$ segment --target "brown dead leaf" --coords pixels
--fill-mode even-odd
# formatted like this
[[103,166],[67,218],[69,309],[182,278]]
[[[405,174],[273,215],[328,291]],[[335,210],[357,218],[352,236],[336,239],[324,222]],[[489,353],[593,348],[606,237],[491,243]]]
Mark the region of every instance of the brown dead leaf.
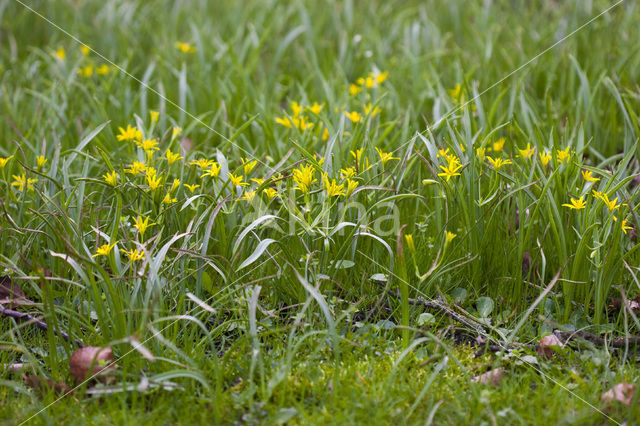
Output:
[[62,382],[55,382],[48,378],[42,379],[36,375],[28,374],[23,373],[22,376],[24,384],[29,387],[37,391],[42,393],[46,392],[50,389],[52,389],[58,394],[63,395],[69,393],[72,389],[66,384]]
[[15,298],[24,298],[25,295],[18,285],[18,284],[14,282],[9,276],[0,276],[0,297]]
[[620,298],[611,298],[609,302],[609,307],[613,309],[621,309],[625,304],[628,309],[634,312],[638,312],[640,309],[640,295],[633,299],[624,301]]
[[9,276],[0,276],[0,304],[9,304],[10,309],[21,304],[20,301],[26,301],[25,295],[17,283],[12,280]]
[[618,401],[626,405],[630,405],[634,395],[635,389],[635,385],[623,382],[616,385],[612,388],[604,393],[600,399],[604,402],[609,403],[613,400]]
[[503,368],[498,368],[488,371],[481,375],[475,377],[471,379],[471,382],[476,383],[487,385],[485,384],[491,384],[495,386],[498,386],[502,380],[504,376],[505,372]]
[[562,348],[564,345],[557,336],[551,334],[543,337],[540,341],[537,348],[537,352],[538,356],[548,359],[552,357],[555,352],[555,348]]
[[105,383],[110,383],[114,380],[113,373],[115,367],[113,364],[113,354],[111,346],[105,348],[88,346],[76,350],[71,357],[69,363],[70,371],[77,386],[89,377],[93,377]]

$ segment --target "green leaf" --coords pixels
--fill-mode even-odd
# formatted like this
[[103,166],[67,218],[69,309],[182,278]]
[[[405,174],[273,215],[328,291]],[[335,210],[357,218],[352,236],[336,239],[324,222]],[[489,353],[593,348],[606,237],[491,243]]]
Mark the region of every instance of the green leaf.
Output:
[[270,244],[277,242],[277,241],[273,239],[268,238],[261,241],[260,242],[254,251],[237,269],[240,270],[250,265],[256,261],[264,252]]
[[350,260],[339,260],[332,262],[332,263],[335,269],[347,269],[352,268],[355,264],[356,263]]
[[485,318],[490,315],[494,308],[494,303],[492,299],[488,297],[481,297],[477,299],[476,304],[477,310],[481,317]]

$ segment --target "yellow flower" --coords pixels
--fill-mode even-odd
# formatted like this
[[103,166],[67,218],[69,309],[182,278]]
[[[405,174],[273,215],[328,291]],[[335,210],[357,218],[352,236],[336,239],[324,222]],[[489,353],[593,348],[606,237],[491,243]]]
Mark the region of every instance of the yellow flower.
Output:
[[159,112],[154,110],[150,110],[149,112],[150,116],[150,120],[152,123],[156,123],[158,120],[159,116]]
[[550,153],[546,152],[541,152],[539,155],[541,163],[543,167],[546,167],[547,165],[550,161],[552,157]]
[[182,129],[183,128],[175,126],[177,127],[173,127],[172,131],[172,135],[171,137],[172,141],[174,139],[182,133]]
[[58,59],[62,61],[65,60],[66,56],[66,53],[64,48],[62,47],[58,47],[54,54],[54,56]]
[[505,142],[505,138],[501,138],[492,143],[493,151],[498,151],[498,152],[503,150]]
[[385,71],[385,72],[374,74],[373,76],[376,82],[376,83],[380,84],[384,82],[387,79],[388,75],[388,71]]
[[262,185],[264,183],[264,179],[262,178],[252,178],[251,181],[255,182],[258,186]]
[[625,235],[626,235],[628,230],[632,230],[633,228],[633,226],[629,226],[627,223],[629,222],[625,219],[621,221],[621,228]]
[[415,247],[412,234],[405,234],[404,237],[408,248],[410,252],[415,252]]
[[277,123],[282,125],[288,128],[290,128],[292,127],[292,123],[290,119],[287,117],[279,118],[281,117],[276,117],[275,120]]
[[302,117],[291,117],[293,118],[288,117],[278,118],[280,117],[274,118],[276,122],[288,128],[294,127],[302,131],[304,131],[312,127],[313,127],[313,123],[306,121],[306,118],[301,116]]
[[314,152],[314,160],[319,164],[317,165],[322,166],[324,162],[324,158],[320,157],[316,154]]
[[104,180],[110,185],[115,187],[117,185],[117,181],[118,175],[115,171],[113,171],[104,175],[103,176]]
[[181,182],[180,181],[179,179],[175,178],[172,184],[172,186],[170,190],[170,193],[172,193],[176,191],[179,187]]
[[604,201],[605,199],[603,193],[599,191],[593,190],[592,191],[592,195],[596,198]]
[[204,170],[211,166],[216,161],[203,158],[201,158],[197,160],[193,160],[187,164],[191,165],[195,165],[199,167],[203,170]]
[[444,158],[446,158],[449,154],[448,155],[449,148],[443,148],[438,151],[437,157]]
[[352,166],[344,169],[342,169],[340,170],[341,176],[344,178],[350,178],[355,176],[356,175],[356,171],[355,167]]
[[458,235],[449,231],[446,231],[445,234],[445,238],[446,244],[448,244]]
[[317,102],[313,102],[315,103],[311,106],[307,106],[306,109],[316,115],[320,113],[324,105],[325,104],[318,104]]
[[83,44],[80,49],[81,49],[83,56],[88,56],[90,54],[91,50],[92,49],[88,46]]
[[519,149],[520,155],[523,159],[527,159],[532,156],[535,150],[535,148],[532,148],[530,144],[531,143],[528,143],[526,148],[524,149]]
[[185,42],[176,41],[174,45],[178,49],[182,52],[185,53],[192,53],[196,51],[196,48],[190,44]]
[[21,176],[13,175],[14,181],[11,185],[17,187],[18,187],[19,191],[23,191],[25,187],[30,190],[34,190],[33,183],[37,182],[37,178],[26,178],[26,173],[23,172]]
[[297,188],[304,193],[308,193],[310,190],[312,184],[318,180],[315,177],[315,168],[310,164],[305,165],[301,165],[299,169],[294,169],[292,173],[292,177],[297,186]]
[[350,121],[355,122],[360,122],[362,119],[362,117],[360,113],[356,111],[349,112],[345,111],[344,112],[345,115]]
[[43,156],[38,156],[36,160],[37,160],[37,166],[38,170],[42,170],[47,162],[49,160]]
[[618,198],[617,197],[612,200],[609,200],[607,193],[603,194],[601,199],[605,204],[610,212],[611,211],[612,211],[619,208],[621,205],[616,202],[618,202]]
[[200,185],[198,184],[191,185],[189,184],[184,184],[184,186],[188,188],[192,194]]
[[581,173],[584,180],[590,182],[596,182],[600,180],[601,179],[592,176],[592,172],[588,170],[582,170]]
[[449,89],[448,92],[451,98],[455,100],[458,100],[462,92],[462,88],[460,84],[457,84],[454,89]]
[[91,65],[87,65],[87,66],[82,67],[77,70],[78,75],[88,78],[92,76],[93,74],[93,68]]
[[565,150],[556,150],[557,157],[559,162],[563,164],[566,159],[568,161],[570,157],[569,151],[570,147],[568,145]]
[[234,187],[241,186],[247,186],[250,184],[248,183],[243,181],[244,177],[241,175],[237,176],[231,173],[228,173],[228,177]]
[[179,152],[175,153],[172,153],[171,150],[168,149],[166,153],[166,157],[169,165],[171,165],[177,161],[181,159],[183,159]]
[[117,243],[117,241],[112,244],[105,244],[99,247],[98,246],[96,253],[91,257],[95,258],[99,256],[108,256],[109,254]]
[[569,204],[562,204],[562,206],[569,207],[567,208],[578,210],[583,209],[587,206],[584,200],[584,196],[582,196],[578,199],[571,198],[571,203]]
[[323,181],[328,197],[332,197],[336,196],[345,195],[344,184],[338,185],[335,179],[329,180],[327,174],[323,174]]
[[105,75],[107,74],[111,71],[111,67],[106,64],[102,64],[102,65],[96,68],[95,71],[97,74],[101,75]]
[[300,116],[301,113],[303,108],[295,101],[292,101],[291,104],[291,108],[293,113],[293,117],[295,118]]
[[126,130],[119,126],[119,130],[120,134],[116,136],[118,141],[138,141],[142,140],[142,132],[135,127],[128,125],[127,126]]
[[0,157],[0,169],[3,169],[11,158],[13,158],[13,155],[5,158],[4,157]]
[[462,153],[463,151],[463,154],[466,150],[465,146],[461,143],[459,143],[459,147]]
[[504,160],[501,158],[493,158],[488,156],[487,158],[494,168],[497,170],[501,168],[504,165],[512,164],[511,160]]
[[170,192],[167,192],[162,202],[165,204],[169,204],[177,202],[177,200],[176,198],[172,198]]
[[136,142],[136,145],[140,148],[144,150],[148,155],[151,155],[154,150],[159,150],[157,141],[154,137],[154,139],[146,139],[142,141]]
[[392,156],[392,152],[384,152],[380,149],[377,147],[375,148],[378,153],[380,157],[380,160],[384,166],[387,162],[391,160],[395,160],[399,159],[398,157],[394,157]]
[[298,129],[304,131],[313,127],[314,123],[308,122],[305,117],[301,117],[298,119],[294,119],[294,123]]
[[138,260],[140,260],[144,258],[144,251],[139,251],[136,249],[132,249],[128,251],[123,249],[119,250],[124,254],[126,254],[129,259],[130,262],[134,262]]
[[363,105],[363,110],[366,116],[370,114],[371,116],[372,117],[376,115],[380,112],[380,108],[377,106],[373,107],[371,103],[370,103]]
[[360,164],[360,160],[363,152],[363,149],[361,148],[357,148],[355,152],[352,150],[351,149],[350,154],[354,157],[355,161],[356,164]]
[[274,188],[265,188],[263,191],[267,196],[269,199],[273,199],[273,198],[278,196],[277,190]]
[[357,94],[362,90],[361,87],[355,84],[350,84],[349,90],[349,94],[352,95],[352,96]]
[[143,237],[146,230],[150,227],[154,225],[156,225],[156,223],[149,223],[149,219],[148,217],[142,218],[139,214],[138,216],[134,221],[134,226],[139,232],[141,236],[142,237]]
[[447,166],[440,166],[440,168],[444,171],[440,173],[439,172],[437,176],[446,177],[446,181],[448,182],[451,177],[460,175],[461,174],[456,172],[462,167],[462,166],[454,162],[449,162]]
[[152,169],[150,169],[154,171],[150,173],[148,168],[147,171],[146,180],[147,182],[150,190],[155,190],[159,187],[162,177],[163,176],[156,176],[156,171]]
[[461,164],[460,159],[454,154],[448,154],[446,157],[447,163],[450,164]]
[[255,190],[250,190],[252,191],[245,191],[243,195],[242,200],[244,200],[250,202],[254,199],[256,192]]
[[257,160],[250,161],[249,158],[245,158],[243,159],[242,159],[244,174],[247,175],[253,170],[257,163]]
[[328,128],[325,127],[323,130],[322,137],[322,141],[326,141],[328,140],[330,135],[329,134]]
[[202,177],[209,176],[214,178],[218,178],[221,168],[221,167],[217,162],[213,161],[211,165],[209,167],[204,173]]
[[135,162],[131,164],[126,168],[124,169],[125,173],[136,175],[145,171],[147,169],[146,168],[145,164],[139,161],[135,161]]
[[345,181],[347,186],[346,189],[345,197],[349,197],[354,191],[358,186],[359,184],[357,181],[349,179],[345,179],[347,180]]
[[377,87],[377,83],[375,78],[371,76],[368,76],[365,80],[365,84],[366,88],[370,88]]
[[486,148],[477,148],[476,150],[477,156],[480,162],[483,162],[485,158]]

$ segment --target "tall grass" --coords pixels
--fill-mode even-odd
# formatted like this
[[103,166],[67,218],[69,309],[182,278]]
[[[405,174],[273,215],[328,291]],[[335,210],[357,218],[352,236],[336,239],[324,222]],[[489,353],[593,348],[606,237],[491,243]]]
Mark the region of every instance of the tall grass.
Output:
[[[407,304],[410,297],[446,297],[480,316],[479,298],[491,299],[491,315],[499,325],[518,320],[559,270],[559,284],[539,310],[543,320],[521,330],[528,338],[551,324],[621,329],[622,314],[608,312],[609,298],[639,293],[633,274],[640,262],[637,237],[639,101],[640,56],[634,31],[640,13],[635,3],[627,1],[479,97],[481,92],[608,6],[605,1],[535,4],[528,2],[406,2],[401,6],[377,2],[245,2],[241,8],[232,2],[36,1],[29,5],[74,35],[94,51],[84,56],[80,46],[20,5],[10,0],[0,2],[2,20],[0,157],[12,157],[1,169],[0,263],[21,286],[50,325],[94,345],[114,345],[119,356],[141,344],[156,356],[150,364],[141,351],[121,362],[123,380],[135,381],[144,367],[158,384],[186,377],[202,385],[203,395],[220,399],[229,384],[223,369],[240,353],[250,354],[249,371],[236,371],[249,388],[242,398],[268,401],[298,368],[297,352],[311,348],[311,356],[339,365],[350,343],[346,336],[354,311],[361,310],[367,321],[381,318],[380,283],[402,295],[387,317],[399,324],[404,346],[411,348],[418,312]],[[65,375],[60,363],[74,348],[49,330],[43,364],[53,376]],[[157,138],[158,148],[153,155],[129,141],[118,141],[119,127],[136,126],[147,139]],[[277,123],[297,117],[291,102],[323,105],[321,111],[302,111],[314,126],[305,130]],[[31,336],[17,324],[3,328],[2,341],[24,351]],[[162,179],[158,189],[149,188],[149,169],[133,175],[125,171],[135,160],[153,168]],[[307,166],[315,179],[309,191],[302,191],[292,175]],[[440,175],[448,154],[462,166],[450,179]],[[189,164],[200,159],[216,160],[218,176],[203,176],[208,168]],[[347,195],[344,171],[353,166],[358,187]],[[331,196],[322,175],[345,186],[343,195]],[[388,78],[369,87],[357,79],[385,72]],[[622,204],[611,211],[592,191],[599,191]],[[133,226],[138,216],[156,223],[143,234]],[[584,195],[587,207],[578,211],[563,206]],[[22,174],[34,180],[33,190],[13,184]],[[266,365],[269,350],[279,350],[281,365]],[[144,251],[144,259],[132,261],[119,249]],[[176,40],[192,43],[195,52],[183,52],[174,46]],[[141,84],[105,62],[96,51],[140,80]],[[116,244],[106,256],[92,257],[102,244]],[[235,186],[228,175],[243,176],[249,187]],[[265,339],[281,340],[282,348],[265,348]],[[333,388],[346,379],[333,367]],[[345,113],[359,110],[363,120],[353,122]],[[169,165],[167,150],[185,157]],[[115,172],[119,180],[113,186],[102,176]],[[493,167],[486,157],[512,162]],[[587,182],[581,172],[591,172],[598,182]],[[376,148],[394,158],[384,162]],[[91,65],[91,77],[77,73]],[[352,83],[362,90],[350,94]],[[48,160],[38,167],[38,155]]]

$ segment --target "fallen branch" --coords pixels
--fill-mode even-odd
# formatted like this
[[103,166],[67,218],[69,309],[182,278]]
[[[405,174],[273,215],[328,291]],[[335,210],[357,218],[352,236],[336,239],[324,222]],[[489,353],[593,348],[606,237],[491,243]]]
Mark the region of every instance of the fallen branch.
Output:
[[640,345],[640,336],[620,337],[609,340],[594,334],[588,332],[582,331],[567,332],[556,330],[553,334],[565,343],[567,343],[577,337],[590,342],[598,346],[609,346],[615,348],[622,348],[629,346]]
[[[553,334],[559,339],[562,344],[566,344],[579,338],[602,347],[607,346],[620,349],[629,346],[636,346],[640,345],[640,336],[633,336],[628,338],[620,337],[609,340],[589,332],[581,331],[568,332],[557,330]],[[486,345],[482,347],[474,353],[474,357],[478,357],[487,352],[492,352],[494,353],[504,351],[508,353],[516,347],[513,345],[503,346],[504,342],[498,342],[498,345]],[[522,348],[526,348],[538,351],[541,345],[536,345],[518,344],[517,347]]]
[[[442,299],[439,297],[433,300],[427,300],[420,296],[417,298],[408,298],[408,303],[412,305],[421,306],[431,309],[438,310],[457,322],[474,330],[481,335],[485,335],[487,334],[483,327],[477,322],[461,315],[446,306]],[[396,298],[400,298],[399,290],[395,292],[389,289],[386,293]],[[384,286],[381,282],[380,285]]]
[[[33,323],[39,328],[43,330],[48,330],[48,325],[44,322],[37,319],[30,314],[4,308],[5,307],[0,306],[0,314],[8,316],[17,319],[25,320]],[[79,341],[74,339],[70,339],[69,335],[63,331],[54,329],[53,331],[58,334],[66,341],[71,341],[81,348],[85,346]]]

